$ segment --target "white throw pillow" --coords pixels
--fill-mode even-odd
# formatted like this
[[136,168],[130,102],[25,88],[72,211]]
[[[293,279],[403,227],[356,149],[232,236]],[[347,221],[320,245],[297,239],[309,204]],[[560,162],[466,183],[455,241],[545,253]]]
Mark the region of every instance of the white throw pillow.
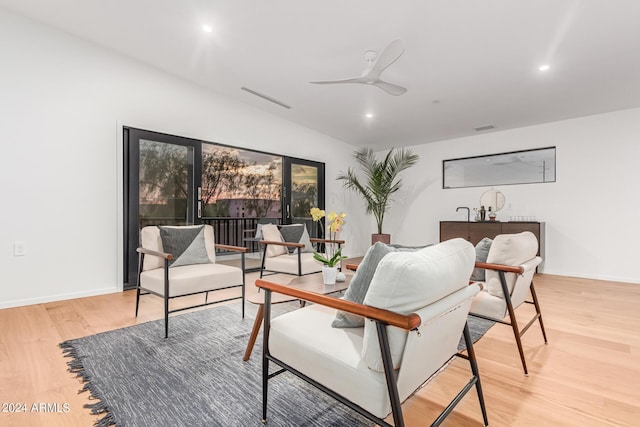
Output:
[[[464,239],[457,238],[413,252],[394,252],[386,255],[379,264],[364,300],[364,304],[385,309],[402,314],[408,314],[437,301],[468,285],[475,262],[475,250],[473,245]],[[362,357],[370,369],[377,371],[384,371],[375,322],[368,320],[365,324]],[[407,337],[407,331],[394,327],[387,327],[394,369],[399,367]]]
[[[284,242],[283,238],[276,224],[265,224],[262,228],[262,236],[263,240],[268,241]],[[286,246],[274,245],[267,245],[266,256],[269,257],[273,257],[289,253],[288,252]]]
[[[510,266],[519,266],[535,257],[538,250],[538,242],[534,234],[528,231],[516,234],[503,234],[495,237],[492,244],[487,257],[487,263],[500,264]],[[487,286],[487,292],[491,295],[504,298],[498,271],[487,270],[485,274],[485,282]],[[511,293],[517,277],[515,273],[505,273],[505,277],[508,289]]]

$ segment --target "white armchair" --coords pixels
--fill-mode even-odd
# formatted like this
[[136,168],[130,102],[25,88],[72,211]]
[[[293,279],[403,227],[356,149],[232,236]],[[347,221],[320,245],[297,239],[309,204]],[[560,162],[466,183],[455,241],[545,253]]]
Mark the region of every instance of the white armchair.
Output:
[[[433,425],[440,424],[467,392],[475,386],[482,413],[484,425],[488,424],[476,360],[466,321],[472,298],[481,290],[478,284],[469,285],[468,279],[474,266],[475,254],[472,244],[461,239],[455,239],[414,252],[393,252],[384,257],[375,272],[363,304],[308,292],[258,279],[256,285],[265,290],[263,374],[263,423],[267,418],[268,382],[272,376],[288,371],[308,382],[380,426],[391,426],[383,419],[392,413],[395,427],[404,426],[401,404],[456,355],[469,360],[472,373],[471,379],[437,418]],[[271,291],[316,303],[271,319],[270,314]],[[338,309],[367,318],[364,327],[344,328],[331,327]],[[467,354],[458,353],[457,347],[461,334],[466,338]],[[270,375],[269,363],[274,363],[284,369]]]
[[[470,311],[472,315],[512,326],[525,376],[528,372],[521,340],[522,336],[537,319],[540,325],[545,343],[548,343],[539,303],[532,280],[537,267],[543,260],[536,255],[538,248],[538,241],[533,233],[527,231],[516,234],[505,234],[496,236],[493,241],[489,250],[486,263],[476,262],[476,268],[485,269],[486,275],[482,291],[474,298]],[[534,316],[524,327],[520,328],[516,319],[515,310],[525,302],[533,304],[536,312]],[[525,300],[531,293],[532,301]],[[509,321],[504,320],[508,315]]]
[[[336,244],[339,249],[345,240],[334,240],[314,238],[309,238],[307,231],[303,224],[295,224],[280,226],[273,224],[265,224],[262,228],[263,239],[259,243],[264,247],[264,253],[262,259],[260,274],[261,279],[267,273],[271,274],[282,273],[300,276],[320,272],[322,269],[322,264],[313,258],[314,249],[313,244]],[[280,232],[283,227],[294,227],[303,230],[296,236],[295,241],[287,241]]]
[[[245,281],[245,255],[247,248],[228,245],[215,244],[213,227],[209,225],[197,226],[146,226],[141,231],[141,247],[137,249],[139,256],[138,278],[135,313],[137,317],[141,295],[152,294],[164,298],[165,338],[168,338],[168,319],[170,313],[236,299],[242,299],[242,315],[244,319]],[[216,248],[241,253],[241,268],[216,263]],[[174,298],[205,293],[204,303],[171,310],[169,308],[169,300]],[[241,286],[241,296],[208,302],[208,292]]]

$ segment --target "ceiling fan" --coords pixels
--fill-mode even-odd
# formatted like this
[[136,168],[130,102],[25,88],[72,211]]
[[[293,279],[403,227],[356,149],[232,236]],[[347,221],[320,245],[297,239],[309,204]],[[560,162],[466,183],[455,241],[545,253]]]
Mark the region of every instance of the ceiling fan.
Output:
[[380,76],[383,71],[397,60],[404,53],[404,49],[401,39],[396,39],[389,44],[378,57],[377,51],[369,50],[363,53],[368,65],[360,77],[346,79],[327,81],[315,81],[309,83],[318,84],[331,84],[354,83],[366,84],[375,86],[394,96],[398,96],[405,93],[407,89],[401,86],[381,80]]

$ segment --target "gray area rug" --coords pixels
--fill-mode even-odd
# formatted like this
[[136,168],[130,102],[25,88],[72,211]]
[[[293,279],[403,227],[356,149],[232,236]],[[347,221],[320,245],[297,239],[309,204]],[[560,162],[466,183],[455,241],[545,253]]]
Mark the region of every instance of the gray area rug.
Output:
[[[163,319],[60,343],[65,355],[72,358],[69,364],[70,370],[85,379],[84,391],[88,390],[97,402],[87,406],[95,414],[105,414],[95,425],[140,426],[221,426],[230,427],[263,426],[261,419],[262,392],[261,375],[262,342],[259,336],[251,358],[247,363],[242,360],[253,322],[254,307],[247,303],[248,315],[244,320],[240,315],[240,304],[236,303],[175,316],[170,319],[170,336],[164,340]],[[372,423],[291,374],[285,373],[270,380],[268,418],[270,426],[372,426]],[[470,317],[474,341],[481,337],[491,325]],[[273,305],[273,316],[300,307],[297,303]]]

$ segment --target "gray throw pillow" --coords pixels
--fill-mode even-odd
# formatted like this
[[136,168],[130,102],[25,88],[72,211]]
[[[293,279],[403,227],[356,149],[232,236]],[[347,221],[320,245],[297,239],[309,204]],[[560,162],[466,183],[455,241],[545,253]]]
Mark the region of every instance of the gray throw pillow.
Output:
[[257,240],[262,240],[262,230],[263,224],[257,224],[255,238]]
[[[485,237],[477,244],[475,248],[476,256],[476,261],[485,263],[487,259],[489,251],[493,242],[491,238]],[[485,276],[486,270],[484,269],[475,268],[471,276],[470,281],[485,281]]]
[[[314,252],[314,249],[310,240],[310,238],[305,225],[303,224],[289,224],[280,226],[279,225],[279,229],[282,236],[284,242],[297,243],[301,243],[305,245],[301,252]],[[288,248],[289,253],[293,253],[297,251],[297,248]]]
[[[362,304],[363,302],[379,262],[389,253],[403,251],[415,251],[421,249],[426,246],[414,247],[409,247],[397,245],[387,245],[381,242],[376,242],[367,252],[358,267],[342,299]],[[360,327],[364,326],[364,318],[347,312],[338,311],[335,318],[332,323],[332,327],[339,328],[343,328]]]
[[164,252],[172,254],[174,259],[169,262],[170,267],[175,267],[187,265],[211,263],[206,250],[204,235],[204,226],[196,227],[177,227],[159,226],[160,235],[162,242]]

